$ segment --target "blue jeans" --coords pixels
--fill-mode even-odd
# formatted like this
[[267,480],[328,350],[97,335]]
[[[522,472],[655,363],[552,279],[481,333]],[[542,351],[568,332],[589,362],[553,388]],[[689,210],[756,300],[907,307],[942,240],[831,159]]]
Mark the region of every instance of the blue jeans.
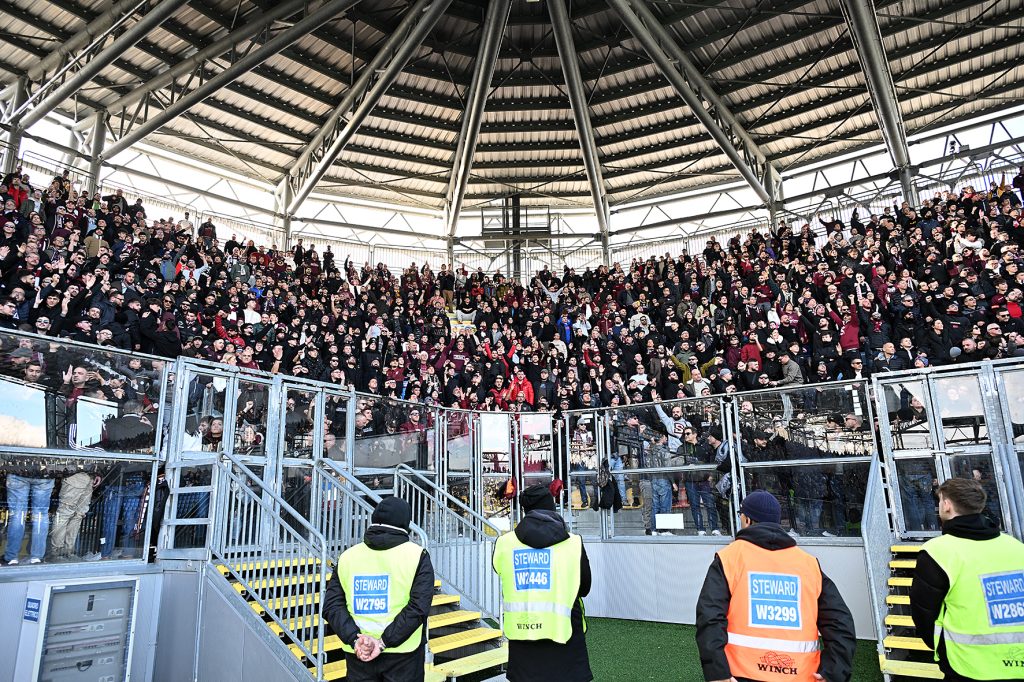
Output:
[[8,562],[18,557],[24,536],[26,516],[30,513],[32,520],[31,542],[30,553],[31,558],[41,559],[45,556],[49,525],[49,509],[51,494],[54,487],[54,479],[30,478],[10,474],[7,478],[7,500],[9,513],[8,537],[3,559]]
[[657,530],[657,514],[670,513],[672,505],[672,488],[671,483],[667,478],[661,477],[656,477],[651,481],[652,485],[652,526]]
[[708,516],[708,525],[712,531],[718,530],[718,518],[714,496],[711,490],[698,488],[698,482],[688,481],[684,483],[694,523],[698,531],[706,531],[701,507],[706,508]]
[[822,529],[820,521],[824,503],[822,499],[801,499],[799,506],[800,515],[804,525],[803,532],[818,530]]
[[122,528],[122,540],[125,547],[134,547],[137,540],[129,539],[139,517],[145,485],[143,481],[139,480],[120,485],[109,486],[103,493],[101,499],[102,529],[100,553],[103,558],[110,557],[117,543],[118,528]]
[[907,530],[936,530],[938,526],[936,516],[936,504],[931,487],[931,476],[923,478],[910,476],[900,481],[904,515]]

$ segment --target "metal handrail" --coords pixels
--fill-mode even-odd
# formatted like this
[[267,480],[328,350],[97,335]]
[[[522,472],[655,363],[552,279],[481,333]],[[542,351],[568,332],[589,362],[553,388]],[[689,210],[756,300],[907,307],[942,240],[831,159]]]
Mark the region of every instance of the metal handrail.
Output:
[[889,573],[888,564],[891,554],[891,548],[895,537],[890,527],[880,462],[876,458],[870,466],[862,518],[862,538],[864,542],[866,569],[871,599],[871,612],[876,634],[878,654],[884,654],[883,640],[886,633],[884,622],[887,610],[886,599],[888,592],[887,581]]
[[[211,516],[215,524],[211,552],[281,629],[283,637],[316,666],[316,680],[323,680],[324,652],[324,632],[315,606],[324,602],[329,566],[326,541],[321,533],[237,457],[225,452],[217,462],[218,488],[215,513]],[[316,594],[301,588],[311,582],[316,585]]]
[[[370,488],[334,460],[324,459],[314,463],[314,488],[321,502],[316,511],[320,520],[318,524],[327,542],[330,556],[335,556],[362,539],[366,530],[371,524],[371,517],[376,505],[382,501],[382,494]],[[429,543],[428,535],[417,523],[410,526],[410,535],[421,547],[427,547]],[[336,504],[337,499],[330,494],[336,491],[343,500],[353,503],[352,509]],[[335,535],[340,531],[345,531],[342,536]]]
[[394,483],[395,495],[407,501],[412,508],[413,520],[427,531],[429,539],[428,547],[435,572],[486,616],[500,622],[502,614],[500,580],[490,566],[494,543],[503,532],[480,514],[475,512],[423,475],[405,465],[395,468]]

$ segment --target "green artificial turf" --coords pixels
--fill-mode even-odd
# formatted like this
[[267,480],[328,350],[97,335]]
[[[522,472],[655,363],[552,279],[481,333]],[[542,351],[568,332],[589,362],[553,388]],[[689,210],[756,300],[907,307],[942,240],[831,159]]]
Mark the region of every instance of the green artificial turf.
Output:
[[[633,682],[646,681],[669,682],[704,682],[695,641],[694,626],[600,618],[588,618],[587,642],[592,670],[597,682]],[[874,641],[859,641],[854,664],[853,682],[882,682]]]

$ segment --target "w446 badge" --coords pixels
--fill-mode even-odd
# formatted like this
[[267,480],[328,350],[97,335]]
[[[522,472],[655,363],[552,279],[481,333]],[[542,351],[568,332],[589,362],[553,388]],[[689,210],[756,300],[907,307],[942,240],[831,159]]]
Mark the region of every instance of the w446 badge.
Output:
[[519,549],[513,551],[514,584],[517,591],[530,590],[549,590],[551,586],[551,549]]

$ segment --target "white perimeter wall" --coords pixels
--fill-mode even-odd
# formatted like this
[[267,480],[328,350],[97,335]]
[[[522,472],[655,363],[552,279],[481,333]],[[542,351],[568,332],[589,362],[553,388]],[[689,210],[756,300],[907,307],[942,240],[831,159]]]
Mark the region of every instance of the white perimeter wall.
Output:
[[[588,616],[693,624],[695,620],[697,599],[708,568],[716,552],[722,545],[678,543],[613,541],[600,542],[584,540],[593,576],[592,590],[584,602]],[[823,570],[837,586],[853,615],[858,639],[875,639],[863,547],[857,546],[821,546],[809,545],[802,548],[818,558]]]

